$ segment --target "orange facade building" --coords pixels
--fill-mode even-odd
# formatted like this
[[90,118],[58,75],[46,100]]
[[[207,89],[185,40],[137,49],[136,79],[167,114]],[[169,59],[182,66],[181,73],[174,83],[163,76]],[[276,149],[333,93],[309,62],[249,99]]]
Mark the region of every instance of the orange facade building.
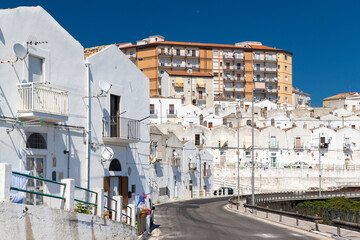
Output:
[[194,72],[207,72],[213,74],[213,96],[215,97],[242,99],[252,99],[252,93],[257,100],[268,99],[282,103],[285,102],[292,104],[292,53],[287,51],[262,45],[260,42],[241,42],[234,45],[165,41],[164,37],[157,35],[138,41],[136,45],[128,44],[119,45],[119,47],[141,70],[150,80],[150,95],[161,95],[161,78],[165,71],[186,71],[190,69]]

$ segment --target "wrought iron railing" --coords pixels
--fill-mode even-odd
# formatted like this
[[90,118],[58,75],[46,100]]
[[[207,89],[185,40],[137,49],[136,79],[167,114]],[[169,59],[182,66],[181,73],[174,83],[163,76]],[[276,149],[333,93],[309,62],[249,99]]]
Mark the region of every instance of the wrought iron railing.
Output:
[[112,137],[125,139],[136,140],[140,140],[140,121],[138,120],[132,119],[115,116],[113,117],[107,118],[103,118],[103,137]]

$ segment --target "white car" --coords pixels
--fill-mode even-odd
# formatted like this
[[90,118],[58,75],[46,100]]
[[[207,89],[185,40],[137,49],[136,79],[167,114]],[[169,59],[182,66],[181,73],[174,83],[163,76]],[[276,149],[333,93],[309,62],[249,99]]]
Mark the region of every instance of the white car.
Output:
[[292,164],[292,168],[312,168],[312,166],[304,162],[294,162],[296,163]]

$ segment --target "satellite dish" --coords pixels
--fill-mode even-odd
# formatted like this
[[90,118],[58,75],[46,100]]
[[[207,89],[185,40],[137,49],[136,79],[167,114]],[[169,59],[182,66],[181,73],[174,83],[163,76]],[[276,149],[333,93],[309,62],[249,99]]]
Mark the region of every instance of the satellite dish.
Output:
[[192,74],[192,69],[188,69],[187,72],[190,74]]
[[103,159],[108,160],[109,160],[113,158],[114,154],[113,150],[109,147],[105,147],[102,152],[101,154]]
[[22,45],[18,43],[15,43],[13,47],[13,50],[17,58],[21,59],[22,60],[24,59],[27,54],[27,52],[26,48]]
[[107,82],[103,80],[100,80],[99,83],[98,82],[100,88],[103,92],[108,93],[109,91],[112,86],[112,84],[110,84]]

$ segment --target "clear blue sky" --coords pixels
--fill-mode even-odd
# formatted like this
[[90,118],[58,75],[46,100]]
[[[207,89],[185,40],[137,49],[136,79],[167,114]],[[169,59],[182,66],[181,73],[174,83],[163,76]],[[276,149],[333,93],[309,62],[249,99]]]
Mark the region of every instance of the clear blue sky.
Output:
[[19,6],[40,5],[52,15],[59,23],[85,47],[124,42],[134,42],[153,34],[163,35],[168,41],[178,41],[233,44],[240,41],[250,40],[261,41],[264,45],[284,49],[293,53],[293,85],[310,94],[312,98],[313,105],[320,106],[323,98],[341,92],[360,91],[360,1],[335,1],[311,0],[294,1],[288,0],[258,1],[202,1],[115,1],[109,0],[95,1],[91,0],[55,1],[50,0],[42,1],[20,0],[16,1],[2,0],[1,8],[11,8]]

